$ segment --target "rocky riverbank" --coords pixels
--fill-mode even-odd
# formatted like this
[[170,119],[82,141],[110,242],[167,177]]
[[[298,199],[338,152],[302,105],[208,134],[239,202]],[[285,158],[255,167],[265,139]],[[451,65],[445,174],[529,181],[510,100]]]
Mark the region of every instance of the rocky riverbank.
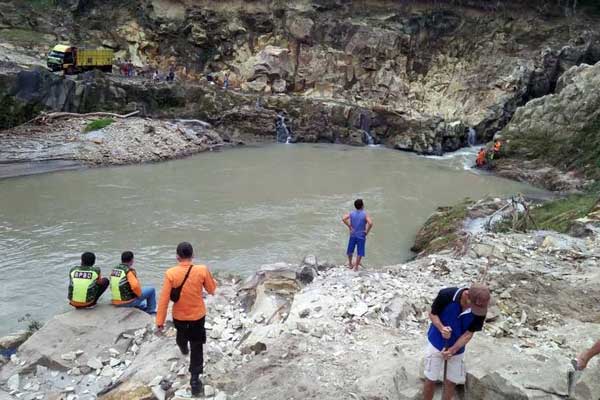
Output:
[[156,120],[145,118],[108,119],[109,126],[87,132],[88,127],[96,121],[98,117],[87,117],[53,121],[46,123],[22,125],[14,129],[10,133],[0,132],[0,177],[18,175],[22,170],[14,167],[25,165],[32,167],[24,173],[37,172],[40,167],[44,173],[48,170],[90,166],[117,165],[165,160],[178,158],[196,153],[218,149],[224,146],[234,145],[238,142],[225,141],[209,124],[196,120]]
[[[298,266],[283,264],[267,265],[245,280],[221,275],[217,296],[208,298],[208,341],[206,349],[205,397],[219,399],[273,399],[290,398],[353,399],[419,399],[421,395],[421,360],[431,301],[441,287],[466,285],[475,280],[485,280],[493,292],[493,301],[484,330],[469,345],[467,361],[468,377],[462,396],[471,399],[598,399],[600,363],[592,362],[569,390],[569,358],[593,342],[600,327],[598,268],[600,241],[597,213],[592,213],[580,223],[587,227],[582,238],[543,230],[523,234],[490,232],[484,229],[473,230],[460,247],[452,246],[403,264],[355,273],[344,267],[321,262],[314,256],[308,257]],[[56,316],[24,343],[0,369],[0,398],[41,399],[182,399],[188,395],[187,361],[175,347],[172,327],[160,336],[153,330],[151,317],[136,310],[114,309],[107,305],[86,311],[74,311]]]

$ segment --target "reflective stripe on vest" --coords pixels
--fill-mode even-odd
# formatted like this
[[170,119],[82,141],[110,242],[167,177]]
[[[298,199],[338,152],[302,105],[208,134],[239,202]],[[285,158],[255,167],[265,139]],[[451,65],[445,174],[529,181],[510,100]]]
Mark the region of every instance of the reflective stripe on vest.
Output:
[[110,276],[110,283],[112,298],[113,301],[126,301],[131,300],[137,297],[133,291],[127,279],[127,274],[130,270],[129,266],[122,264],[120,264],[113,269]]
[[99,276],[99,269],[95,267],[73,267],[70,272],[69,300],[80,303],[88,303],[93,301],[97,290],[97,280]]

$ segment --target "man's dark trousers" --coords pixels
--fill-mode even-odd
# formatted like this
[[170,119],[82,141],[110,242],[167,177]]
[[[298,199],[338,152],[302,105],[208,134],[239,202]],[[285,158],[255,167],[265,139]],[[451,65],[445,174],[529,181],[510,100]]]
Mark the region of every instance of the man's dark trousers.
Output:
[[177,331],[176,342],[181,349],[187,349],[189,341],[190,357],[190,365],[189,370],[192,375],[199,375],[203,373],[203,346],[206,342],[205,317],[195,321],[186,321],[174,320],[174,324]]

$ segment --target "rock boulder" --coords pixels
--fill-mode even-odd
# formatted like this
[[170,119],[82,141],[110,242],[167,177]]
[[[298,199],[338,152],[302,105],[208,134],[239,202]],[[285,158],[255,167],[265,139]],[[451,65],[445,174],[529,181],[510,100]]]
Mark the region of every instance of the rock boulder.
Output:
[[[20,346],[17,354],[20,361],[17,370],[22,371],[32,371],[39,365],[58,370],[67,370],[77,365],[85,365],[87,361],[96,358],[108,358],[111,354],[104,354],[110,347],[122,353],[128,348],[135,331],[142,329],[152,323],[152,318],[147,314],[135,308],[118,308],[108,305],[99,305],[95,308],[87,310],[74,310],[54,317],[28,339],[24,344]],[[7,367],[0,372],[0,377],[5,377],[5,373],[11,373]],[[130,338],[125,337],[129,333]]]

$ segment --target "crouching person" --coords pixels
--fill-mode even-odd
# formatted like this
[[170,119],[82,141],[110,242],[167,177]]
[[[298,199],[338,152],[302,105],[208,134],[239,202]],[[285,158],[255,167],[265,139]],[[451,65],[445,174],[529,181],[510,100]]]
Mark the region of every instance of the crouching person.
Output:
[[430,314],[431,323],[428,333],[428,342],[425,358],[425,369],[424,400],[431,400],[434,394],[436,382],[443,381],[444,389],[444,400],[450,400],[454,397],[455,385],[465,383],[466,373],[464,365],[464,358],[465,346],[472,338],[474,333],[482,330],[490,298],[489,289],[484,284],[473,283],[470,288],[458,288],[454,287],[442,289],[434,300]]
[[170,300],[174,302],[172,310],[174,324],[177,331],[176,342],[183,355],[190,354],[190,364],[189,371],[191,375],[190,382],[192,396],[198,396],[203,393],[203,385],[199,377],[203,372],[203,346],[206,342],[205,320],[206,310],[202,295],[203,288],[211,295],[215,293],[216,283],[206,265],[192,265],[193,249],[190,243],[182,242],[177,246],[176,255],[178,265],[167,270],[165,276],[159,299],[156,323],[159,330],[164,329],[168,306]]
[[101,276],[101,272],[100,267],[94,266],[96,258],[94,253],[86,252],[81,255],[81,265],[72,268],[69,273],[70,281],[68,291],[68,299],[70,304],[76,308],[93,308],[102,294],[104,293],[109,285],[108,279]]
[[121,264],[114,267],[111,273],[110,282],[112,297],[112,304],[116,306],[125,307],[136,307],[150,314],[156,314],[156,300],[155,289],[152,287],[142,287],[137,277],[136,271],[133,267],[134,261],[134,254],[130,251],[124,251],[121,256]]

